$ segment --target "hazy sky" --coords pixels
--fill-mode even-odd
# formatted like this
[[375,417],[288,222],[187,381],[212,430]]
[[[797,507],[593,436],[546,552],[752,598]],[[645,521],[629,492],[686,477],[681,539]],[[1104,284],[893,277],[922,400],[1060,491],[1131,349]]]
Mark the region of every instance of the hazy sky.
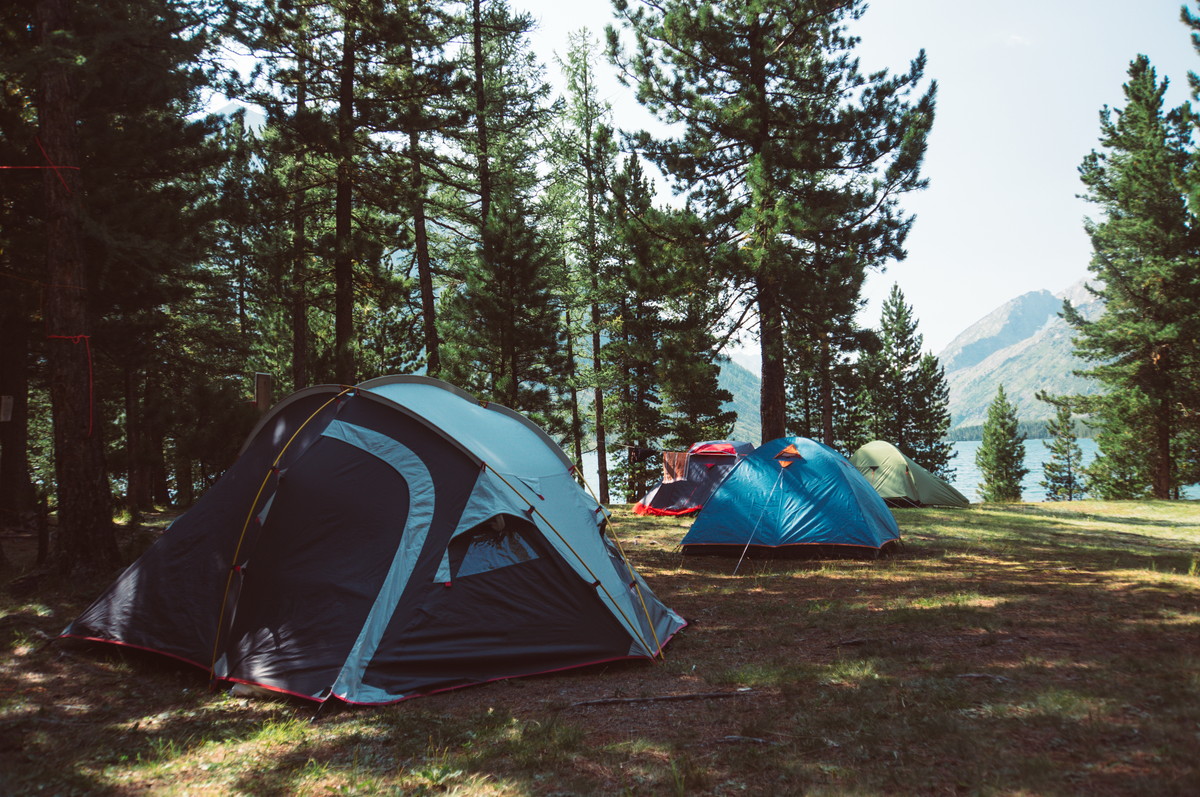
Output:
[[[1172,84],[1167,100],[1172,107],[1188,100],[1187,72],[1200,69],[1187,29],[1179,22],[1180,0],[874,0],[856,29],[863,41],[857,51],[864,69],[903,69],[922,47],[928,56],[927,75],[939,83],[938,107],[925,168],[932,185],[903,204],[918,216],[907,245],[909,257],[868,282],[870,304],[861,321],[872,326],[878,321],[878,305],[895,281],[914,308],[927,348],[939,353],[961,330],[1008,300],[1031,290],[1061,291],[1086,276],[1090,249],[1081,220],[1093,210],[1079,198],[1078,163],[1098,143],[1098,113],[1103,105],[1123,106],[1121,89],[1130,61],[1142,52]],[[587,26],[600,40],[612,14],[609,0],[509,0],[541,21],[534,43],[555,81],[558,71],[550,57],[566,52],[568,32]],[[644,126],[645,118],[628,91],[612,80],[604,88],[620,127]]]

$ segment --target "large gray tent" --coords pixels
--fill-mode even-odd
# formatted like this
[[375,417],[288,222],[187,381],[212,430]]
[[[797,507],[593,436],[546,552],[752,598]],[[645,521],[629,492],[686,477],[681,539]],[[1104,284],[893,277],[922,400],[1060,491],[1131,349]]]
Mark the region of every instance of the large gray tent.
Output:
[[63,634],[152,650],[199,665],[219,680],[248,683],[320,701],[333,697],[352,703],[384,703],[443,689],[617,659],[654,657],[685,621],[658,601],[606,533],[606,513],[576,484],[573,465],[549,436],[523,416],[430,378],[408,376],[379,378],[350,389],[329,385],[299,391],[265,415],[229,471],[97,600]]

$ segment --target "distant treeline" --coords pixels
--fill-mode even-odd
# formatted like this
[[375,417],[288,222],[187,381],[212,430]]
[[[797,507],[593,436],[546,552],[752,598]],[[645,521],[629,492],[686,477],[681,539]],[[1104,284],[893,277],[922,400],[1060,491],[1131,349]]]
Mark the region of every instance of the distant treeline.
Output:
[[[1026,439],[1046,439],[1052,437],[1047,430],[1048,420],[1030,420],[1018,422],[1017,432]],[[948,432],[944,439],[953,442],[982,440],[983,432],[983,425],[957,427]],[[1075,419],[1074,424],[1075,435],[1080,438],[1089,438],[1093,436],[1094,430],[1081,419]]]

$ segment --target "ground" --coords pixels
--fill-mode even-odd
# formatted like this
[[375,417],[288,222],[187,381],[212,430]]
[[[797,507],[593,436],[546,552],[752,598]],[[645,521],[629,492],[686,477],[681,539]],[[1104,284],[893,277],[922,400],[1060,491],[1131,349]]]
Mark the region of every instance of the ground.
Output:
[[[1200,777],[1200,572],[1200,506],[1190,502],[1105,503],[896,510],[906,543],[896,556],[878,560],[747,560],[682,555],[677,547],[688,520],[638,518],[620,507],[614,527],[628,555],[659,597],[689,621],[656,662],[630,661],[467,688],[379,708],[325,707],[302,701],[237,698],[209,688],[204,672],[148,655],[54,639],[59,630],[102,589],[107,579],[75,584],[15,575],[0,610],[0,792],[132,793],[777,794],[1193,794]],[[28,562],[33,540],[11,533],[2,540],[10,559]],[[123,529],[126,545],[143,545],[160,525]]]

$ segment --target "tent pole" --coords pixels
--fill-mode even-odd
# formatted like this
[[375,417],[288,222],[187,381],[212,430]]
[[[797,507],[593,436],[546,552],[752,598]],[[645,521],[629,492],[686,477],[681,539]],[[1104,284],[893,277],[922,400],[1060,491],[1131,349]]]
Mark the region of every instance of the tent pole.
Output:
[[784,469],[781,465],[777,479],[764,504],[759,516],[749,536],[746,544],[734,570],[732,575],[736,575],[746,555],[764,515],[776,490],[782,479]]

